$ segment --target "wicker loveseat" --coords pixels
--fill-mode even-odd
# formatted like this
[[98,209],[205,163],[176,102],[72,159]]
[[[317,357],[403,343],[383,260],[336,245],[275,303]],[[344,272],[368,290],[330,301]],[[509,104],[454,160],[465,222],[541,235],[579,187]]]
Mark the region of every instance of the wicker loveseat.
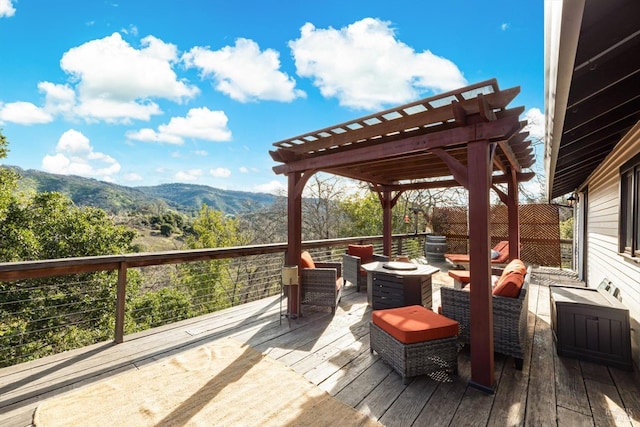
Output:
[[330,307],[333,313],[340,300],[343,286],[343,280],[341,270],[341,263],[337,262],[315,262],[306,250],[301,255],[301,265],[302,269],[301,278],[301,303],[310,305]]
[[356,285],[356,291],[359,292],[361,288],[366,289],[367,283],[367,272],[360,267],[364,264],[375,261],[380,261],[382,262],[390,260],[387,256],[374,253],[374,249],[373,245],[352,245],[354,244],[348,246],[347,252],[343,256],[343,272],[345,281]]
[[[528,290],[531,273],[531,266],[527,270],[521,260],[513,260],[506,266],[493,289],[492,303],[493,311],[494,351],[513,357],[517,369],[521,370],[527,342],[528,308]],[[469,287],[473,285],[473,281],[463,289],[457,289],[446,287],[440,288],[441,298],[441,314],[459,322],[460,328],[459,340],[468,345],[470,341],[470,296]],[[506,296],[500,295],[499,285],[504,289],[507,284]]]

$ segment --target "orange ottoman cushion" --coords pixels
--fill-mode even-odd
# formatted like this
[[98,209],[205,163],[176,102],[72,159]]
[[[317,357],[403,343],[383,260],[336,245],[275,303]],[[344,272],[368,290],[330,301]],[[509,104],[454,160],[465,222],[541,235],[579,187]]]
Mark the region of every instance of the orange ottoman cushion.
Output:
[[395,338],[402,343],[409,344],[450,337],[458,335],[458,322],[436,313],[424,307],[417,305],[381,310],[376,310],[372,312],[372,322],[387,333]]

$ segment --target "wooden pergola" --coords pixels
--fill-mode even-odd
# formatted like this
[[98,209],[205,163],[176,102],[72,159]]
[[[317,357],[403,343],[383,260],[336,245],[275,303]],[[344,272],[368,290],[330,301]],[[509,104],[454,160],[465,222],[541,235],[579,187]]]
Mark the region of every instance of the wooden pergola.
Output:
[[[489,190],[493,189],[508,207],[509,225],[510,258],[519,258],[518,183],[533,178],[533,173],[523,171],[534,163],[533,150],[527,132],[522,131],[526,123],[518,119],[525,107],[506,108],[520,91],[519,87],[500,90],[496,80],[492,79],[333,126],[274,143],[276,150],[269,153],[279,165],[273,167],[275,174],[285,174],[288,179],[288,240],[287,265],[299,265],[302,245],[302,222],[301,213],[303,189],[310,177],[317,172],[325,172],[366,182],[379,196],[383,209],[383,246],[385,255],[392,255],[392,209],[403,192],[410,190],[464,186],[468,191],[469,209],[470,272],[473,278],[471,290],[471,384],[486,391],[494,392],[494,371],[489,219],[490,209]],[[290,296],[292,315],[297,313],[299,295],[295,292]],[[496,184],[506,184],[506,193],[503,189]]]

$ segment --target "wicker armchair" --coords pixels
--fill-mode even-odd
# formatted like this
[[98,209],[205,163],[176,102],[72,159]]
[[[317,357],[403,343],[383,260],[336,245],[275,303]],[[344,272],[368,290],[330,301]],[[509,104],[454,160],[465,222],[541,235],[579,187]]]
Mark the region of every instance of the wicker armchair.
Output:
[[347,253],[344,253],[342,262],[344,277],[345,281],[356,285],[356,291],[360,292],[361,287],[366,289],[367,283],[367,274],[361,267],[362,264],[377,261],[383,262],[389,260],[388,256],[373,253],[373,245],[369,251],[366,246],[362,246],[350,245]]
[[[527,342],[528,312],[528,290],[531,274],[531,266],[526,272],[518,297],[501,296],[497,295],[492,295],[493,315],[494,351],[514,358],[516,368],[521,371]],[[458,321],[460,326],[459,340],[467,345],[470,341],[470,294],[468,287],[464,289],[456,289],[443,286],[440,290],[442,315]]]
[[333,313],[340,300],[343,286],[343,281],[341,271],[341,263],[337,262],[314,262],[309,253],[305,251],[301,256],[302,269],[301,278],[301,303],[310,305],[330,307]]

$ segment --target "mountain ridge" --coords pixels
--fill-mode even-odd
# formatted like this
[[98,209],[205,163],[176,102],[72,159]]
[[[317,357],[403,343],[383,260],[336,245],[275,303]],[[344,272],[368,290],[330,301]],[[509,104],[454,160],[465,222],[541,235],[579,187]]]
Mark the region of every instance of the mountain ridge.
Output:
[[62,175],[31,169],[24,169],[17,166],[2,166],[17,172],[20,176],[18,183],[18,191],[51,192],[59,192],[66,195],[78,206],[93,206],[115,214],[125,211],[143,210],[164,203],[171,209],[188,214],[197,213],[203,204],[227,214],[234,214],[261,209],[272,205],[279,197],[268,193],[259,193],[231,190],[225,190],[201,184],[168,183],[151,186],[130,187],[75,175]]

